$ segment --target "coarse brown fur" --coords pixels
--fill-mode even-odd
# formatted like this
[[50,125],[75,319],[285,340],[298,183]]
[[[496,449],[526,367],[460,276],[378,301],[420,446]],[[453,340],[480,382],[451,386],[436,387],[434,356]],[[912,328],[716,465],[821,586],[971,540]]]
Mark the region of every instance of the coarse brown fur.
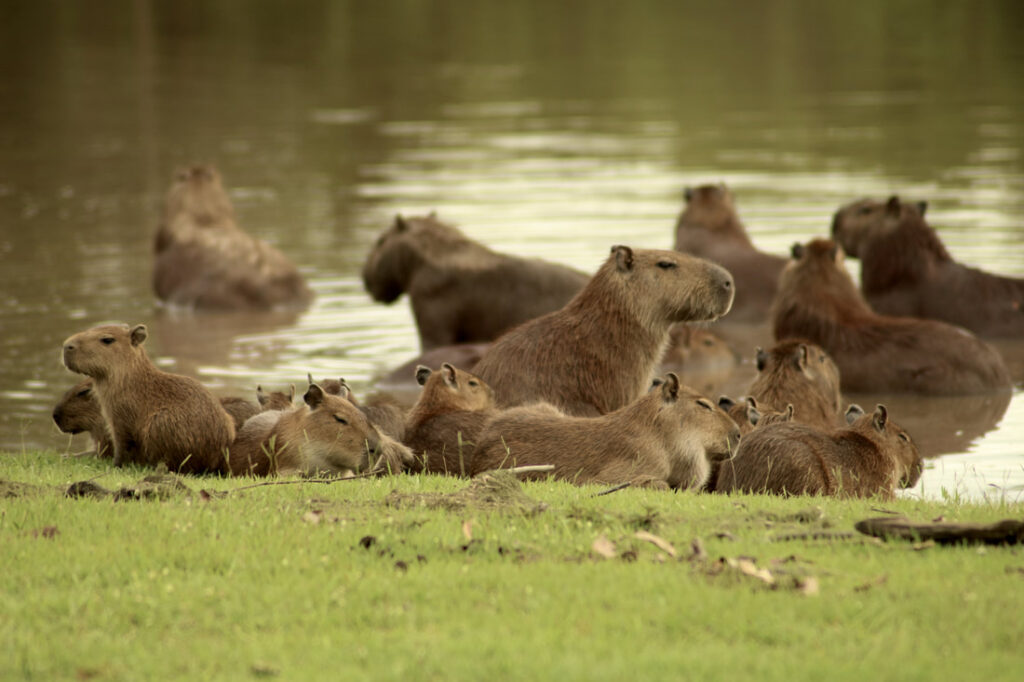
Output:
[[190,472],[225,472],[227,447],[235,437],[234,422],[217,399],[195,379],[161,371],[149,359],[143,346],[147,334],[146,327],[114,324],[95,327],[69,337],[63,344],[63,362],[69,370],[91,377],[94,382],[94,392],[112,436],[114,465],[136,463],[154,466],[163,462],[171,471]]
[[676,223],[674,249],[707,259],[727,269],[736,280],[736,298],[728,318],[728,322],[756,322],[768,319],[771,303],[774,297],[779,273],[786,264],[787,259],[759,251],[753,244],[736,210],[732,194],[724,184],[709,184],[684,189],[685,206]]
[[[699,488],[707,481],[711,460],[728,458],[736,449],[740,436],[739,428],[725,412],[691,389],[680,385],[677,376],[670,373],[662,384],[623,408],[596,418],[571,417],[544,403],[515,408],[500,413],[488,423],[480,437],[472,465],[474,474],[494,468],[547,464],[555,465],[553,476],[576,483],[630,483],[681,488]],[[545,478],[548,472],[529,475],[533,478]]]
[[865,414],[853,405],[848,413],[849,425],[826,432],[800,423],[778,423],[761,426],[744,437],[735,456],[721,466],[716,487],[717,492],[737,491],[794,495],[800,494],[865,497],[877,495],[892,497],[896,487],[914,485],[920,476],[921,456],[908,434],[888,418],[886,408],[880,404],[873,414]]
[[265,310],[306,308],[314,295],[293,263],[276,248],[245,233],[235,222],[234,211],[217,171],[209,166],[194,166],[178,173],[166,196],[163,218],[154,240],[155,260],[152,285],[158,298],[171,305],[189,308],[223,310]]
[[835,363],[822,348],[812,343],[797,339],[786,339],[766,351],[758,347],[756,355],[756,365],[759,373],[751,385],[748,392],[757,402],[759,407],[768,412],[782,411],[791,403],[794,407],[794,419],[798,422],[826,430],[831,429],[841,424],[840,373]]
[[660,366],[662,374],[671,371],[681,375],[732,370],[739,362],[735,353],[725,341],[709,330],[686,324],[676,324],[671,328],[669,343],[661,359]]
[[446,362],[461,370],[469,371],[477,364],[489,346],[487,343],[469,343],[441,346],[425,351],[416,357],[391,370],[377,381],[377,387],[399,388],[403,389],[407,386],[413,386],[418,392],[419,386],[415,383],[416,369],[421,365],[429,367],[436,367]]
[[427,472],[466,476],[470,470],[477,439],[487,421],[496,414],[494,394],[490,387],[474,375],[456,368],[451,364],[443,363],[438,371],[431,371],[428,367],[420,366],[415,371],[417,381],[423,388],[418,400],[407,415],[404,442],[413,452],[417,459],[417,469]]
[[93,452],[84,454],[94,454],[100,457],[113,457],[113,446],[109,430],[104,419],[93,389],[93,380],[89,378],[82,381],[68,389],[57,403],[52,413],[53,419],[60,431],[71,434],[89,432],[93,445]]
[[841,249],[833,241],[820,239],[792,247],[794,257],[782,273],[777,297],[773,309],[775,339],[803,338],[819,345],[832,357],[840,371],[843,391],[866,391],[956,395],[1010,390],[1011,383],[1007,368],[996,350],[967,331],[939,321],[877,315],[865,302],[844,266]]
[[261,410],[259,405],[243,398],[237,397],[220,397],[220,402],[225,411],[231,416],[236,428],[236,433],[249,418],[258,414]]
[[377,302],[392,303],[403,293],[408,293],[423,350],[455,344],[488,342],[521,323],[560,308],[578,292],[589,279],[586,274],[560,264],[498,253],[469,238],[456,228],[442,222],[432,215],[406,218],[398,215],[389,229],[384,231],[367,257],[363,270],[365,288]]
[[499,406],[512,406],[544,400],[569,414],[580,416],[604,415],[631,403],[646,391],[669,338],[669,330],[676,322],[713,320],[729,312],[734,290],[731,276],[724,269],[705,260],[670,251],[632,249],[617,245],[583,290],[563,308],[519,326],[493,343],[473,371],[494,389]]
[[[264,392],[261,385],[257,386],[257,401],[260,407],[260,411],[275,410],[286,410],[292,408],[294,403],[295,389],[294,384],[290,384],[289,392],[277,391]],[[324,389],[327,393],[331,392]]]
[[[405,435],[406,408],[390,394],[384,393],[376,393],[368,396],[364,404],[351,389],[344,378],[333,379],[325,378],[319,382],[319,386],[327,394],[340,396],[348,400],[356,406],[382,434],[401,442]],[[311,374],[309,380],[310,385],[314,384]]]
[[924,217],[925,203],[902,203],[896,195],[885,201],[863,199],[841,207],[835,214],[832,225],[832,236],[848,254],[861,260],[861,289],[865,298],[874,310],[882,314],[936,319],[960,326],[986,337],[1024,337],[1024,279],[997,275],[956,262]]
[[[727,396],[721,396],[718,401],[718,405],[734,420],[740,430],[741,436],[744,436],[759,426],[775,423],[790,422],[793,418],[794,409],[792,404],[788,404],[783,411],[770,411],[762,413],[758,406],[755,398],[748,396],[741,398],[738,403]],[[706,492],[716,492],[718,473],[723,463],[729,461],[727,458],[711,461],[710,475],[702,490]]]

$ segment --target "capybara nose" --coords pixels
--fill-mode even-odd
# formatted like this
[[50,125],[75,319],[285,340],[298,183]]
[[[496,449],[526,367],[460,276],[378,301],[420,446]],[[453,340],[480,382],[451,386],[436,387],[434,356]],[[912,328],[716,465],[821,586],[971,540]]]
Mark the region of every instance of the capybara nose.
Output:
[[840,215],[838,212],[834,214],[833,219],[831,225],[830,232],[833,239],[835,239],[839,228]]
[[379,439],[370,437],[366,441],[367,451],[371,454],[377,453],[380,448],[380,443]]

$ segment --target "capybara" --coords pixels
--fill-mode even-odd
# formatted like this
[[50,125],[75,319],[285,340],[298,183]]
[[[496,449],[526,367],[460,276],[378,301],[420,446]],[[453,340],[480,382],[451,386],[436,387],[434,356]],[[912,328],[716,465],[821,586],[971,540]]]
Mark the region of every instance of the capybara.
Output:
[[416,382],[416,368],[420,366],[435,367],[446,362],[461,370],[470,371],[479,361],[490,344],[484,343],[467,343],[447,346],[439,346],[426,351],[414,358],[393,369],[376,381],[377,388],[405,390],[408,385],[416,390],[418,396],[419,386]]
[[663,374],[672,371],[681,376],[687,374],[699,374],[732,370],[739,363],[736,354],[725,341],[709,330],[686,324],[676,324],[671,328],[669,343],[659,365]]
[[631,249],[627,246],[614,246],[609,257],[578,295],[560,310],[522,324],[493,343],[473,371],[494,389],[499,406],[512,406],[544,400],[570,415],[587,416],[606,414],[629,404],[645,393],[668,340],[670,327],[677,322],[715,320],[728,312],[734,295],[733,280],[726,270],[707,261],[672,251]]
[[274,410],[285,410],[289,409],[293,406],[295,393],[295,388],[294,384],[290,384],[289,392],[277,391],[264,391],[261,385],[257,385],[257,401],[260,407],[261,411]]
[[[565,415],[549,404],[543,403],[514,408],[500,413],[485,426],[471,464],[474,474],[497,468],[548,464],[556,466],[551,476],[577,483],[597,483],[614,484],[627,482],[658,487],[699,488],[706,482],[710,471],[710,461],[728,458],[736,451],[740,436],[739,428],[724,411],[688,387],[680,385],[675,373],[669,373],[664,382],[631,404],[601,417],[585,418]],[[545,478],[549,473],[526,474],[533,478]]]
[[832,357],[839,369],[843,391],[871,391],[878,392],[955,395],[1010,390],[1011,382],[1005,363],[996,350],[967,331],[939,321],[877,315],[864,300],[843,264],[843,252],[834,241],[816,238],[805,245],[793,245],[793,258],[780,276],[779,290],[773,309],[775,339],[802,338],[819,345]]
[[889,420],[886,408],[879,404],[873,414],[866,414],[855,405],[847,411],[848,426],[836,428],[828,432],[803,424],[787,422],[762,425],[745,435],[735,456],[721,465],[716,486],[717,492],[737,491],[794,495],[799,494],[867,497],[875,495],[891,497],[896,487],[914,485],[921,474],[921,457],[910,437],[895,423]]
[[178,173],[166,196],[163,217],[154,240],[155,261],[153,276],[154,291],[160,300],[177,307],[220,310],[273,310],[306,308],[314,296],[293,263],[276,248],[247,234],[236,223],[232,204],[222,185],[219,173],[213,167],[202,165],[192,167]]
[[961,326],[983,336],[1021,338],[1024,334],[1024,279],[997,275],[956,262],[924,216],[926,204],[901,202],[896,195],[885,201],[863,199],[841,207],[835,214],[831,233],[847,254],[861,260],[861,290],[872,309],[881,314],[935,319]]
[[408,293],[420,336],[422,350],[455,344],[489,342],[519,324],[562,307],[583,287],[589,278],[586,274],[560,264],[498,253],[469,238],[456,228],[438,220],[434,214],[405,218],[397,216],[391,226],[382,233],[365,261],[363,275],[365,288],[377,302],[392,303],[403,293]]
[[369,471],[371,467],[397,473],[414,461],[411,452],[401,444],[380,433],[352,403],[343,397],[327,394],[316,384],[312,384],[304,396],[304,404],[284,411],[266,411],[247,421],[230,449],[230,466],[232,474],[260,476],[299,474],[310,476],[321,474],[348,476]]
[[756,365],[759,373],[749,388],[749,395],[755,399],[760,408],[767,411],[783,411],[788,404],[794,405],[794,420],[826,430],[832,429],[841,424],[840,397],[840,373],[835,363],[822,348],[810,342],[797,339],[786,339],[766,351],[758,347],[756,355]]
[[[718,401],[718,405],[731,417],[740,429],[741,437],[760,426],[775,423],[792,421],[794,409],[792,404],[788,404],[783,411],[771,411],[763,413],[759,409],[755,398],[748,396],[741,398],[738,403],[727,396],[721,396]],[[716,492],[719,468],[729,459],[711,460],[711,468],[707,481],[701,490],[705,492]]]
[[754,246],[736,210],[733,196],[724,184],[709,184],[684,189],[685,206],[676,223],[675,250],[707,259],[726,268],[734,278],[737,290],[734,303],[728,318],[728,322],[760,322],[768,319],[777,284],[778,275],[787,262],[785,258],[760,251]]
[[69,370],[93,378],[95,395],[112,436],[114,464],[118,466],[130,463],[152,465],[163,463],[172,471],[189,472],[222,472],[226,470],[227,447],[235,437],[235,423],[212,393],[196,380],[160,370],[149,359],[143,346],[148,334],[145,325],[110,324],[98,326],[71,336],[63,343],[63,363]]
[[259,405],[243,398],[237,397],[220,397],[220,402],[225,411],[231,416],[236,428],[236,433],[247,420],[262,411]]
[[76,434],[86,432],[90,434],[94,449],[92,454],[102,457],[113,457],[113,446],[109,430],[103,417],[99,404],[94,395],[93,380],[89,378],[82,381],[67,390],[54,408],[52,416],[59,430],[65,433]]
[[415,372],[416,380],[423,388],[419,398],[407,415],[404,442],[417,458],[416,468],[425,472],[455,475],[467,475],[471,469],[471,463],[477,439],[487,421],[496,414],[493,390],[479,378],[444,362],[437,372],[425,366],[418,367]]
[[[373,394],[367,397],[365,404],[359,400],[344,378],[333,379],[325,378],[318,383],[324,393],[340,396],[355,405],[382,434],[398,441],[404,440],[406,411],[402,404],[389,394]],[[314,383],[312,376],[308,375],[310,386]]]

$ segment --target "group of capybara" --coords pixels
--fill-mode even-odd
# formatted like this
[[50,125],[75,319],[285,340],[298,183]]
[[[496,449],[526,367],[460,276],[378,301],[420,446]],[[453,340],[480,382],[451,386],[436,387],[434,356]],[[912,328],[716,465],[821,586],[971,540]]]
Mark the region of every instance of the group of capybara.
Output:
[[[252,476],[425,472],[467,477],[495,468],[526,467],[525,476],[552,476],[577,483],[628,484],[725,492],[882,496],[918,482],[923,464],[913,441],[880,404],[871,412],[842,402],[841,392],[878,391],[944,395],[1009,391],[1012,380],[997,350],[973,334],[1019,337],[1024,328],[1024,282],[956,264],[924,217],[925,204],[862,199],[842,207],[834,215],[831,238],[794,245],[789,259],[757,251],[738,215],[731,192],[722,184],[686,188],[673,251],[612,246],[607,260],[591,275],[558,264],[494,252],[434,216],[396,217],[369,252],[361,275],[371,297],[387,304],[408,293],[425,354],[397,372],[422,386],[412,406],[382,392],[360,402],[343,379],[308,380],[301,402],[296,405],[294,384],[288,392],[256,390],[256,400],[216,397],[196,380],[160,370],[145,354],[146,326],[106,325],[82,331],[63,342],[63,363],[86,379],[65,392],[52,415],[61,431],[91,434],[97,455],[113,458],[114,464],[164,464],[174,471]],[[295,266],[278,250],[240,230],[217,171],[201,165],[180,173],[169,191],[155,242],[154,290],[166,304],[212,310],[303,308],[313,296]],[[678,368],[701,356],[711,363],[736,360],[712,330],[688,325],[726,317],[744,322],[770,322],[776,344],[755,352],[757,375],[742,398],[710,400],[681,381]],[[861,290],[845,269],[844,252],[862,260]]]

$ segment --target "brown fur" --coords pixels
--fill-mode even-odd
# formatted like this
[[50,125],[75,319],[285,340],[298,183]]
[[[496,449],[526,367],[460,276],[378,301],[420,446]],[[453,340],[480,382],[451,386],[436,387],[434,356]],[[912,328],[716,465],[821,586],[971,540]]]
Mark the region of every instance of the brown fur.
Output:
[[[749,396],[742,398],[737,402],[726,396],[720,396],[718,404],[736,423],[742,436],[763,425],[792,421],[794,409],[792,404],[788,404],[784,410],[779,412],[771,411],[762,413],[758,406],[755,398]],[[720,468],[729,459],[712,460],[709,477],[702,490],[706,492],[715,492]]]
[[418,392],[419,387],[415,382],[416,368],[422,365],[429,367],[439,366],[446,362],[461,370],[469,371],[477,364],[489,346],[485,343],[461,344],[437,347],[427,351],[395,368],[379,379],[377,383],[379,387],[393,387],[404,388],[408,385],[414,386]]
[[996,275],[955,262],[937,234],[924,218],[924,204],[900,202],[894,195],[886,202],[864,199],[841,207],[833,218],[832,235],[847,253],[861,260],[861,290],[874,311],[884,314],[935,319],[962,326],[984,337],[1024,337],[1024,279]]
[[305,308],[314,296],[293,263],[276,248],[245,233],[236,225],[233,208],[216,170],[209,166],[194,166],[179,173],[166,196],[164,214],[154,240],[155,259],[153,285],[158,298],[172,305],[200,309],[233,310],[263,310]]
[[[670,373],[664,383],[629,405],[601,417],[583,418],[565,415],[549,404],[538,404],[516,408],[500,413],[485,426],[473,459],[472,470],[476,473],[495,468],[544,464],[555,465],[554,477],[578,483],[633,483],[697,489],[707,481],[711,460],[727,458],[735,451],[740,437],[739,429],[723,410],[687,387],[680,385],[676,376]],[[528,475],[533,478],[544,478],[548,473]]]
[[673,371],[680,375],[705,373],[732,370],[738,363],[737,356],[725,341],[709,330],[685,324],[678,324],[671,327],[669,344],[661,359],[660,367],[663,373]]
[[469,238],[456,228],[431,216],[406,218],[398,216],[390,228],[383,232],[364,263],[363,278],[366,289],[377,302],[392,303],[403,293],[408,293],[424,350],[456,344],[488,342],[521,323],[560,308],[584,286],[588,279],[586,274],[565,266],[537,259],[528,259],[496,252]]
[[247,420],[261,411],[259,405],[240,397],[223,397],[219,399],[221,404],[224,409],[232,418],[237,432]]
[[93,445],[93,452],[84,454],[94,454],[100,457],[113,457],[113,446],[110,434],[94,392],[92,379],[85,379],[67,390],[55,406],[52,414],[53,419],[60,431],[72,434],[89,432]]
[[794,420],[826,431],[841,424],[840,403],[840,374],[837,366],[823,349],[812,343],[796,339],[789,339],[779,343],[767,351],[758,348],[755,361],[759,372],[748,392],[766,412],[783,411],[788,403],[794,405]]
[[473,371],[493,388],[501,407],[546,400],[571,415],[588,416],[607,414],[632,402],[647,390],[674,323],[715,319],[727,313],[732,302],[733,286],[730,274],[712,263],[672,251],[637,250],[618,245],[583,290],[562,309],[521,325],[493,343]]
[[112,436],[114,464],[118,466],[130,463],[153,465],[163,462],[170,470],[184,472],[225,471],[227,447],[235,437],[234,422],[214,396],[195,379],[165,372],[153,365],[142,346],[147,334],[145,325],[103,325],[75,334],[63,343],[63,360],[67,369],[93,378],[95,395]]
[[884,316],[874,313],[863,299],[842,263],[842,251],[833,241],[818,239],[805,245],[794,244],[794,258],[780,276],[780,286],[774,306],[774,332],[776,339],[805,338],[822,347],[834,360],[840,371],[843,390],[955,395],[1009,390],[1011,383],[1007,368],[996,350],[965,330],[938,321]]
[[896,424],[888,420],[886,409],[880,404],[872,415],[864,414],[858,407],[848,412],[849,425],[826,432],[799,423],[778,423],[761,426],[745,436],[736,455],[722,465],[716,486],[718,492],[740,491],[757,493],[831,495],[866,497],[877,495],[891,498],[897,485],[914,485],[920,475],[921,463],[920,454],[908,435]]
[[[275,391],[265,392],[261,386],[257,386],[257,401],[260,407],[260,411],[275,410],[285,410],[289,409],[293,406],[295,393],[295,388],[294,384],[290,384],[289,392]],[[330,393],[327,389],[324,391]]]
[[775,292],[779,273],[786,264],[786,259],[759,251],[753,244],[735,208],[733,197],[724,184],[686,188],[684,192],[685,206],[677,221],[674,249],[710,260],[727,269],[736,281],[736,298],[728,318],[729,322],[755,322],[767,319]]
[[[366,400],[366,404],[362,403],[348,385],[344,378],[332,379],[326,378],[320,381],[319,385],[326,394],[341,396],[355,405],[382,434],[398,441],[404,440],[406,411],[404,406],[388,394],[371,394]],[[311,374],[309,380],[310,385],[314,384]]]

